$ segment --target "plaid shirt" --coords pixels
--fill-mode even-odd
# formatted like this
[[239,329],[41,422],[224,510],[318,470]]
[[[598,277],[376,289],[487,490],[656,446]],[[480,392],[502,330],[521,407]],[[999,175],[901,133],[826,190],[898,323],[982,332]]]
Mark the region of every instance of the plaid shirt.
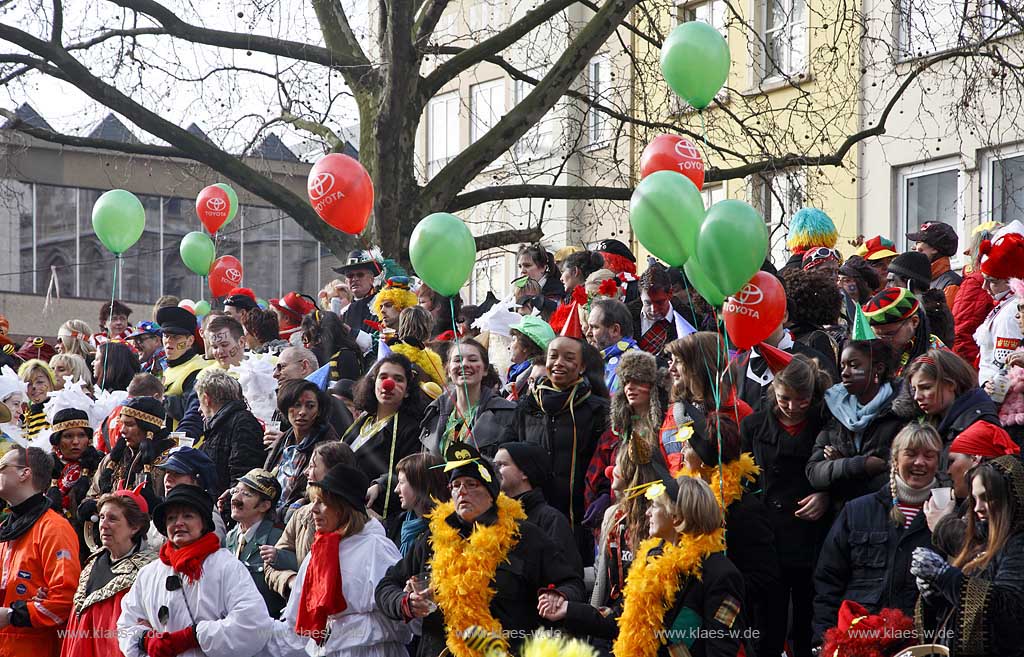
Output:
[[655,355],[659,354],[668,340],[670,329],[672,329],[672,325],[667,319],[661,319],[654,323],[640,338],[637,343],[638,347],[644,351]]
[[585,508],[589,508],[592,503],[602,494],[611,493],[611,481],[606,475],[607,466],[614,465],[616,455],[620,442],[620,436],[610,429],[604,432],[600,439],[588,466],[585,478],[584,500]]

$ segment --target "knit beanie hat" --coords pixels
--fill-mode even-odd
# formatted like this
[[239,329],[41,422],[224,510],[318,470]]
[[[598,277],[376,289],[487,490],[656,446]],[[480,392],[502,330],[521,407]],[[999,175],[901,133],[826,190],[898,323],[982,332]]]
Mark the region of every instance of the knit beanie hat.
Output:
[[890,287],[882,290],[868,301],[863,307],[863,312],[873,327],[900,322],[914,315],[919,308],[919,301],[907,288],[896,288]]
[[888,266],[888,271],[908,280],[915,282],[922,289],[926,289],[930,286],[931,278],[931,268],[929,260],[925,254],[915,251],[911,251],[899,255],[892,260]]

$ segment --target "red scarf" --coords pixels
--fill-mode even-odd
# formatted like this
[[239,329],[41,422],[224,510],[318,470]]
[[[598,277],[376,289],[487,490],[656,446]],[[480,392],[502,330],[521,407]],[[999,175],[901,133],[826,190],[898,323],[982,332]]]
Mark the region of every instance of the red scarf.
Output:
[[168,541],[164,543],[159,552],[160,560],[165,564],[171,566],[175,572],[183,574],[193,582],[197,582],[202,574],[202,566],[205,559],[220,548],[220,540],[215,533],[211,532],[204,535],[196,541],[181,548],[176,548]]
[[344,611],[347,607],[347,602],[343,595],[338,548],[342,537],[338,532],[322,533],[318,531],[311,548],[310,557],[302,587],[295,629],[298,635],[314,638],[319,645],[323,645],[327,638],[325,631],[329,616]]

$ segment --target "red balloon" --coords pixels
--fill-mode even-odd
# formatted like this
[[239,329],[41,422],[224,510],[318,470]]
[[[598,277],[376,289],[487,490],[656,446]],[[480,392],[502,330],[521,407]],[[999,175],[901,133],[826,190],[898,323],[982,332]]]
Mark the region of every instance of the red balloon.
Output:
[[231,289],[240,286],[243,275],[242,265],[237,258],[229,255],[217,258],[212,264],[209,275],[209,286],[214,297],[222,297],[228,295]]
[[642,178],[656,171],[669,170],[681,173],[692,181],[699,190],[703,188],[705,172],[703,159],[695,144],[687,138],[673,135],[659,135],[645,147],[641,156],[640,165]]
[[222,188],[215,185],[211,185],[202,189],[196,199],[196,211],[199,218],[210,234],[214,234],[227,222],[230,215],[230,199],[228,195]]
[[741,349],[748,349],[764,340],[776,329],[783,320],[786,310],[786,296],[782,285],[776,277],[766,272],[760,271],[739,291],[725,300],[722,313],[728,336],[735,346]]
[[366,226],[373,206],[374,196],[372,182],[364,167],[355,159],[342,154],[329,154],[317,162],[312,168],[308,176],[307,187],[309,199],[315,211],[327,223],[338,230],[354,235],[360,234]]

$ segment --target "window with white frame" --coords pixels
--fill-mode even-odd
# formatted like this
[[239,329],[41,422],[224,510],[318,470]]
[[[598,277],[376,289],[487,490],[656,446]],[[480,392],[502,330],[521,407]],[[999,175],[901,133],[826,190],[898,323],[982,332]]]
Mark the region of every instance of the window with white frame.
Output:
[[505,256],[494,257],[481,259],[476,262],[471,279],[470,294],[471,304],[479,305],[484,302],[489,292],[493,292],[495,296],[501,297],[505,286],[504,273]]
[[1000,157],[992,159],[990,163],[991,197],[990,205],[991,209],[991,219],[1004,223],[1008,223],[1017,220],[1024,222],[1024,153],[1018,153],[1013,155]]
[[701,21],[709,24],[716,28],[727,39],[727,6],[724,0],[700,0],[696,2],[684,2],[679,5],[678,17],[680,22]]
[[427,179],[433,178],[459,151],[459,101],[458,92],[454,91],[436,96],[429,101],[427,108]]
[[469,7],[468,20],[468,25],[471,31],[475,32],[482,31],[495,31],[504,24],[503,5],[503,0],[477,0]]
[[[551,148],[551,123],[549,111],[515,144],[515,154],[525,160],[531,159],[547,154]],[[534,85],[521,80],[514,80],[514,102],[516,106],[532,92]],[[537,80],[542,79],[547,72],[547,68],[542,67],[526,70],[526,75]]]
[[797,75],[803,72],[806,66],[807,44],[807,17],[806,0],[761,0],[760,7],[762,12],[760,21],[765,47],[762,48],[762,79],[777,79]]
[[[960,183],[959,162],[956,157],[904,167],[898,171],[896,181],[897,187],[896,192],[898,220],[895,238],[897,247],[901,250],[912,248],[913,244],[907,241],[906,234],[918,231],[922,224],[939,221],[954,227],[962,244],[966,244],[963,227],[961,207],[962,190]],[[960,257],[958,253],[952,259],[953,265],[958,265]]]
[[505,79],[499,79],[471,85],[470,124],[470,138],[473,143],[489,131],[500,119],[505,114]]
[[806,172],[797,169],[767,175],[759,175],[754,180],[755,205],[761,211],[769,232],[769,252],[772,262],[780,267],[788,260],[789,255],[786,245],[786,241],[790,217],[805,204],[806,194]]
[[721,184],[715,185],[704,185],[701,191],[702,198],[703,198],[705,209],[710,209],[710,207],[716,203],[725,199],[725,186]]
[[903,59],[919,57],[950,49],[959,45],[963,28],[963,18],[955,3],[951,3],[947,0],[899,0],[899,53]]
[[[600,56],[591,60],[588,66],[587,89],[588,96],[596,103],[603,105],[607,105],[610,93],[610,76],[609,63],[606,57]],[[588,132],[588,144],[592,146],[601,145],[610,140],[612,135],[611,131],[612,127],[608,115],[591,106],[588,110],[587,124]]]

